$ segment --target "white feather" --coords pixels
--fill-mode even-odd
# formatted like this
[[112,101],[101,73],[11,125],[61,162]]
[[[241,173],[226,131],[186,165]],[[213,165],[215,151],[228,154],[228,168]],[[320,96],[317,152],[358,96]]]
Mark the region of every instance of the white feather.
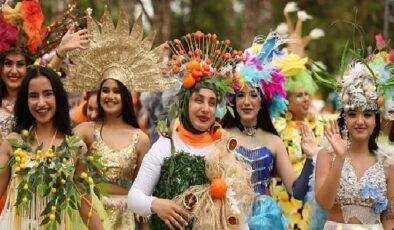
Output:
[[318,39],[325,36],[325,32],[321,29],[320,28],[316,28],[312,30],[309,34],[312,40],[313,39]]
[[383,161],[384,166],[387,167],[393,165],[394,165],[394,146],[389,144],[387,141],[382,141],[378,143],[378,149],[376,152],[376,154],[379,160]]
[[299,11],[298,10],[297,15],[299,19],[299,20],[304,21],[309,20],[307,19],[312,19],[312,16],[308,14],[304,11]]
[[298,7],[296,2],[288,2],[285,7],[284,10],[285,15],[287,13],[298,11]]
[[286,23],[282,22],[283,23],[280,23],[277,27],[275,31],[279,34],[283,35],[287,34],[288,30],[288,25]]

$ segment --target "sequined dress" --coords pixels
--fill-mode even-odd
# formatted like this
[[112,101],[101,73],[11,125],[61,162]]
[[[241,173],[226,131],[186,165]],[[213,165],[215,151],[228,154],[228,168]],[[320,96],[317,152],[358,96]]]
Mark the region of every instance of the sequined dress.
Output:
[[[102,177],[106,183],[115,184],[127,190],[129,190],[132,184],[132,177],[136,168],[137,160],[136,145],[138,141],[138,134],[135,134],[132,139],[132,143],[124,148],[117,150],[112,149],[107,145],[103,141],[100,134],[100,129],[94,129],[95,142],[91,146],[92,151],[100,155],[101,157],[101,162],[103,166],[101,173]],[[127,208],[127,195],[117,195],[109,194],[106,196],[102,197],[102,201],[113,228],[118,230],[129,229],[135,229],[134,213]]]
[[274,164],[274,159],[271,151],[266,147],[260,147],[252,149],[248,149],[242,146],[240,146],[237,151],[240,158],[247,162],[251,165],[253,170],[252,177],[252,182],[254,190],[257,195],[253,204],[253,208],[252,215],[248,221],[249,228],[252,230],[268,230],[273,229],[282,230],[286,228],[287,224],[280,208],[267,193],[268,186],[272,169]]
[[[350,158],[345,158],[344,164],[342,170],[339,186],[335,200],[335,203],[340,205],[342,212],[344,223],[347,224],[351,218],[355,218],[363,224],[361,225],[374,225],[381,226],[380,215],[387,207],[388,200],[386,196],[387,190],[387,184],[385,175],[383,162],[379,160],[373,165],[369,167],[359,179],[357,177],[353,167],[352,167]],[[333,221],[325,225],[333,225]]]
[[0,130],[1,138],[4,139],[12,130],[14,123],[14,115],[10,113],[2,108],[0,108]]

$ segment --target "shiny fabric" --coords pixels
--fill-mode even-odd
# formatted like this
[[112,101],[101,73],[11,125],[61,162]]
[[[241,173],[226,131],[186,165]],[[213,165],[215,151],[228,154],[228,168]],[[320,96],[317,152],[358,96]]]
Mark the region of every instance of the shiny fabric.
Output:
[[286,220],[282,214],[282,210],[280,208],[273,200],[270,196],[262,195],[257,198],[253,204],[252,217],[248,221],[249,229],[252,230],[282,230],[286,229],[287,224]]
[[349,158],[346,158],[343,166],[338,190],[335,201],[336,203],[340,204],[345,222],[346,224],[350,218],[355,217],[364,224],[373,224],[380,223],[380,214],[387,208],[387,200],[386,196],[387,190],[386,178],[384,172],[384,167],[382,162],[380,161],[369,167],[359,179],[357,177],[353,167],[352,166]]
[[[100,173],[105,182],[118,185],[128,190],[130,189],[132,182],[132,177],[136,168],[137,160],[136,145],[138,141],[138,134],[134,135],[131,144],[119,150],[114,150],[104,143],[101,137],[99,127],[94,130],[95,141],[91,146],[92,151],[101,156],[101,162],[103,167]],[[110,194],[106,197],[102,197],[102,201],[105,209],[107,211],[108,217],[114,229],[135,229],[135,222],[133,212],[127,209],[127,195],[119,196]]]
[[323,230],[382,230],[384,229],[382,225],[383,224],[373,224],[369,225],[355,224],[349,224],[339,223],[331,221],[327,221],[325,225]]
[[1,139],[3,139],[10,133],[11,133],[14,123],[14,115],[1,108],[0,109],[0,129]]
[[273,156],[270,150],[265,147],[261,147],[250,150],[242,146],[240,146],[237,151],[238,155],[252,166],[252,182],[254,189],[255,193],[262,195],[266,194],[270,178],[270,174],[273,168],[273,162],[274,164]]

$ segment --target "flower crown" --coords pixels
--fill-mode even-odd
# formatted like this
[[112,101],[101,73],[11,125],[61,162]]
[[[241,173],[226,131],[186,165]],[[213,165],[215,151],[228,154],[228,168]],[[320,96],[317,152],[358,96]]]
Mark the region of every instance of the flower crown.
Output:
[[1,8],[0,23],[0,54],[3,55],[9,52],[20,52],[27,56],[29,59],[34,60],[39,56],[50,51],[60,43],[61,38],[67,31],[67,25],[76,19],[75,13],[76,11],[76,3],[70,4],[61,19],[53,23],[48,27],[43,26],[44,17],[38,0],[24,0],[17,3],[14,8],[5,3]]
[[243,59],[241,51],[234,50],[230,45],[230,40],[226,40],[222,41],[218,40],[217,35],[209,33],[205,34],[200,31],[190,34],[190,32],[180,39],[176,39],[167,42],[164,46],[165,49],[171,51],[172,55],[166,66],[162,71],[162,76],[176,79],[183,84],[178,93],[178,99],[168,106],[160,117],[158,123],[158,128],[161,133],[170,132],[168,128],[173,119],[177,117],[186,117],[185,107],[188,106],[188,101],[192,93],[206,87],[210,88],[216,93],[218,104],[217,117],[221,117],[230,107],[226,107],[226,94],[235,92],[231,86],[235,72],[236,65]]
[[287,108],[286,93],[284,87],[285,77],[279,68],[275,67],[272,63],[272,59],[277,56],[282,56],[281,52],[277,50],[279,45],[286,43],[286,39],[275,33],[270,33],[265,39],[258,35],[254,40],[254,44],[244,52],[244,57],[243,62],[239,63],[237,67],[237,75],[233,82],[233,87],[236,92],[246,85],[259,88],[268,104],[268,109],[271,117],[275,117],[279,114],[285,112]]

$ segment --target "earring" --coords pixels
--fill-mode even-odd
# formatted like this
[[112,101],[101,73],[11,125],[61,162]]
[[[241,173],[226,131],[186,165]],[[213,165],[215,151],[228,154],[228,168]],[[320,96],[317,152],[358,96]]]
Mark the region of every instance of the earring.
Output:
[[288,110],[285,114],[285,119],[288,121],[292,120],[293,116],[293,114],[289,111]]

